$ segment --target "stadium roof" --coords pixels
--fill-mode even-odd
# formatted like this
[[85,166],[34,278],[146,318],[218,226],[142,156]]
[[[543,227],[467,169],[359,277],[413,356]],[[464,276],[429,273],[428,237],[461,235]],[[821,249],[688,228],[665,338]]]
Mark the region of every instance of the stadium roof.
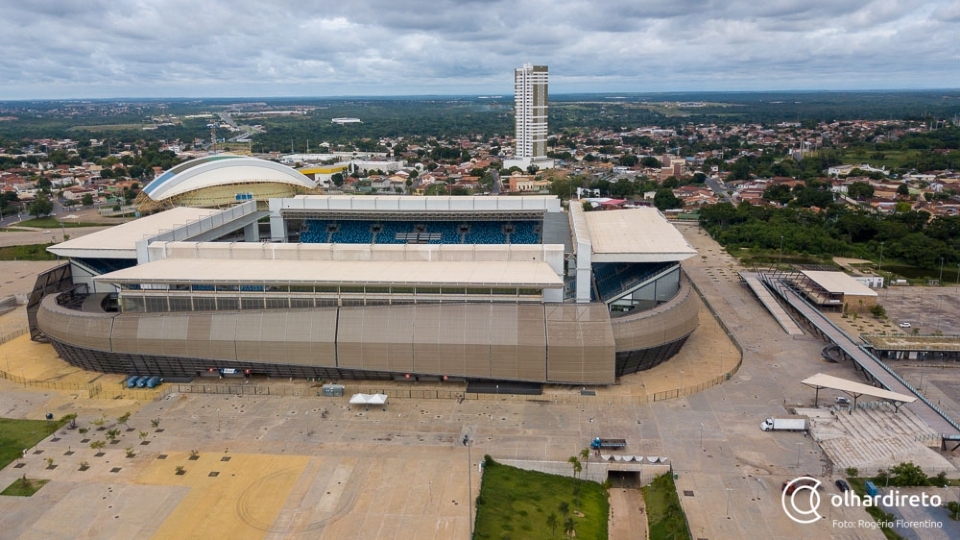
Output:
[[835,271],[822,271],[802,270],[801,273],[820,287],[826,291],[833,294],[841,294],[853,296],[867,296],[876,297],[879,295],[874,291],[843,272]]
[[136,242],[143,239],[219,212],[221,210],[186,207],[177,207],[166,211],[147,216],[100,231],[63,242],[49,247],[47,251],[63,257],[129,259],[137,259]]
[[271,199],[271,212],[294,215],[335,215],[361,217],[368,217],[375,212],[381,219],[390,219],[394,217],[416,215],[453,215],[467,217],[489,217],[521,215],[541,216],[546,212],[562,212],[560,201],[556,196],[441,196],[417,197],[393,195],[354,196],[350,195],[299,195],[289,198]]
[[287,184],[308,189],[316,188],[316,184],[307,177],[291,168],[274,162],[250,157],[234,155],[214,155],[182,163],[163,173],[144,188],[142,192],[156,202],[189,192],[209,187],[225,185],[246,184],[257,182],[270,182]]
[[696,251],[688,244],[676,228],[665,219],[656,208],[643,208],[586,212],[584,216],[592,245],[592,262],[655,262],[680,261],[696,255]]
[[170,258],[152,262],[102,275],[94,279],[99,282],[115,284],[167,283],[218,284],[267,284],[366,285],[477,286],[500,287],[562,288],[562,278],[545,262],[489,261],[363,261],[295,260],[243,260],[241,265],[236,260],[186,259]]

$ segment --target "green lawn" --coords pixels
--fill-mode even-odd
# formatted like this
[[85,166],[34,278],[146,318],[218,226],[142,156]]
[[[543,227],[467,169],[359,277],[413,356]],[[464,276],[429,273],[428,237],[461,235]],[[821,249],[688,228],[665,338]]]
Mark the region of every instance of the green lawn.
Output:
[[645,502],[651,540],[674,538],[682,539],[690,537],[687,521],[682,509],[671,473],[667,473],[657,477],[650,485],[642,488]]
[[15,481],[0,493],[3,496],[12,496],[29,497],[36,493],[42,486],[50,481],[46,479],[28,479],[20,478]]
[[28,260],[33,261],[56,260],[57,256],[46,251],[47,247],[54,244],[35,244],[31,245],[27,245],[0,247],[0,260],[4,260],[8,261],[15,260]]
[[[564,522],[569,518],[573,519],[577,539],[604,540],[608,538],[608,526],[609,504],[607,493],[599,483],[523,470],[499,464],[487,458],[484,471],[480,495],[478,499],[475,538],[481,540],[527,539],[531,540],[564,538]],[[548,525],[548,517],[554,513],[558,523],[555,534]],[[580,500],[578,504],[575,488],[579,484],[580,489]],[[560,508],[565,504],[569,510],[565,515]]]
[[21,420],[0,418],[0,470],[22,455],[22,451],[33,447],[40,441],[60,428],[65,422],[58,420],[49,421],[41,420]]
[[110,224],[90,223],[76,222],[72,220],[67,220],[61,221],[53,217],[44,217],[42,218],[35,218],[23,221],[16,224],[18,226],[45,229],[50,229],[61,228],[61,222],[63,228],[99,227]]

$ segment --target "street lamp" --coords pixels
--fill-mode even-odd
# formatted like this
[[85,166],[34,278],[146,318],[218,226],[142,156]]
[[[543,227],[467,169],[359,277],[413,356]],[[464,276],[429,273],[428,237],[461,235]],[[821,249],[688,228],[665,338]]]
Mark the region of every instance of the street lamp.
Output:
[[733,490],[733,488],[725,488],[727,500],[727,509],[726,513],[727,515],[727,519],[730,519],[729,504],[730,501],[729,496],[729,492]]
[[402,436],[402,413],[398,413],[398,438]]
[[943,270],[944,258],[942,255],[941,260],[940,270],[938,284],[942,283],[943,274]]
[[878,273],[882,272],[882,259],[884,242],[880,242],[880,253],[879,268]]
[[473,538],[474,530],[473,510],[472,491],[472,472],[471,441],[468,435],[465,435],[463,439],[463,444],[468,448],[468,494],[467,503],[469,515],[469,524],[470,538]]
[[218,433],[221,429],[221,417],[220,412],[221,412],[220,408],[217,408],[218,422]]
[[703,435],[704,425],[701,421],[700,426],[701,427],[700,434],[700,448],[703,449]]
[[802,446],[803,443],[799,442],[797,443],[796,443],[798,447],[797,462],[797,467],[801,466],[800,465],[800,461]]
[[682,388],[682,377],[684,374],[683,370],[678,370],[678,396],[679,398]]

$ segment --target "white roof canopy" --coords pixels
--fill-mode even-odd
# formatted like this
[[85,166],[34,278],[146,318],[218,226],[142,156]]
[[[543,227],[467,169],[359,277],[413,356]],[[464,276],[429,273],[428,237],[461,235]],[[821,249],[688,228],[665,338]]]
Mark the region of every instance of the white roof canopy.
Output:
[[895,402],[908,403],[912,403],[916,401],[916,397],[887,390],[861,383],[827,375],[821,373],[800,381],[804,384],[816,388],[828,388],[842,391],[855,396],[865,395]]
[[629,209],[587,212],[583,214],[593,251],[592,262],[653,262],[680,261],[696,255],[696,251],[690,246],[675,227],[664,218],[656,208],[635,208]]
[[352,396],[349,402],[352,405],[385,405],[389,397],[385,394],[367,394],[359,393]]
[[879,295],[874,291],[843,272],[833,271],[820,271],[802,270],[801,273],[829,293],[856,296],[860,296],[877,297]]

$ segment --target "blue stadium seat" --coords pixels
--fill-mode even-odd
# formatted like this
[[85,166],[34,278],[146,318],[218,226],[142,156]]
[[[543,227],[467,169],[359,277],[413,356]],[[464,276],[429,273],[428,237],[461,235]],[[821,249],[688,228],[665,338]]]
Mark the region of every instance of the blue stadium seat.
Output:
[[600,300],[607,301],[614,298],[630,288],[676,264],[675,262],[667,262],[663,263],[597,263],[592,265],[593,277]]

